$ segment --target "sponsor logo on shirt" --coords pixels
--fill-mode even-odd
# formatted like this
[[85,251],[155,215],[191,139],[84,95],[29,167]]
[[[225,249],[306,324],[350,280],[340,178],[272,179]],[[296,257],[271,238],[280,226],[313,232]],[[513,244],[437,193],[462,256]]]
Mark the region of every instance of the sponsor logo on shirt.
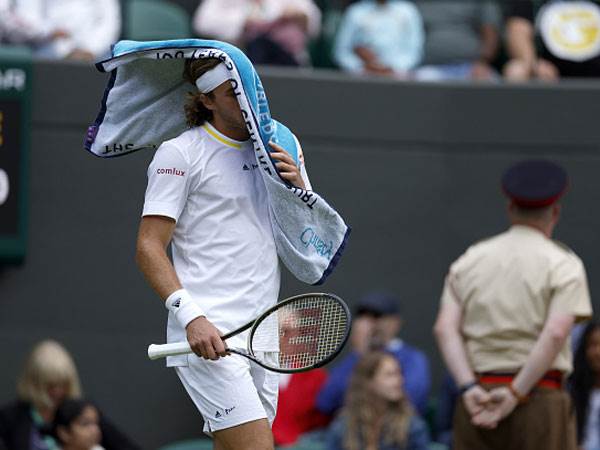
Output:
[[158,168],[156,172],[158,174],[164,174],[169,175],[182,176],[182,178],[185,174],[185,171],[174,168]]
[[333,243],[330,240],[328,244],[320,237],[316,233],[313,229],[309,227],[304,230],[300,236],[300,239],[302,243],[306,248],[310,246],[314,247],[315,251],[321,256],[329,260],[332,258]]
[[257,164],[251,163],[253,164],[244,164],[242,168],[244,171],[248,171],[257,169],[260,166]]

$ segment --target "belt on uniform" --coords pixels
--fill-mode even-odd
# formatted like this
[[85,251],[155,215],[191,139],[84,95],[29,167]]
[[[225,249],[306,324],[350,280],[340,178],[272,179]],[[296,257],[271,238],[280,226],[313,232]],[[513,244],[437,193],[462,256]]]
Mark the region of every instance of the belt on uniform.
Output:
[[[552,370],[545,373],[535,386],[556,389],[562,389],[564,377],[564,373],[558,370]],[[480,383],[487,384],[511,384],[517,374],[515,373],[497,373],[484,373],[478,374],[478,379]]]

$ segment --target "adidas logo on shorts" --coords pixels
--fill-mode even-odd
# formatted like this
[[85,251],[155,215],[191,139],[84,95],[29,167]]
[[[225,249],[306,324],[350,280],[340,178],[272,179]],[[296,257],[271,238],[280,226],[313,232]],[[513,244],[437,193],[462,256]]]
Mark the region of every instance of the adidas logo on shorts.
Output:
[[215,418],[219,418],[223,416],[221,414],[218,410],[215,415]]

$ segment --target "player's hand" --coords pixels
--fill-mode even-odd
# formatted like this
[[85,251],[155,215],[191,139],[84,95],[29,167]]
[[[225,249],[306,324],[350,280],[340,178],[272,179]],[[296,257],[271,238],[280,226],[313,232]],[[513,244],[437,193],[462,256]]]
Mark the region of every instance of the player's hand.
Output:
[[491,399],[490,403],[480,412],[472,417],[472,423],[480,428],[492,429],[496,428],[498,423],[512,412],[518,404],[518,400],[507,387],[498,387],[489,392]]
[[216,360],[220,357],[227,355],[225,344],[221,338],[222,335],[214,325],[203,316],[195,319],[188,324],[186,328],[187,338],[191,348],[196,355],[205,359]]
[[270,156],[277,161],[275,164],[281,178],[295,186],[304,189],[306,189],[305,185],[300,173],[300,170],[291,156],[287,152],[287,151],[277,144],[273,142],[269,142],[270,147],[274,150],[270,151]]
[[484,389],[479,385],[475,385],[469,389],[463,394],[462,399],[464,403],[465,407],[471,418],[481,413],[485,409],[486,405],[490,402],[492,398],[489,392]]

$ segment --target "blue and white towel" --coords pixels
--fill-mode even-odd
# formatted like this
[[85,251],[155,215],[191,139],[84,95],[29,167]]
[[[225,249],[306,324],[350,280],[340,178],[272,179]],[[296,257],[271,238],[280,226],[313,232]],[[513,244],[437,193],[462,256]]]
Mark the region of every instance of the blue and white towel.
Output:
[[287,127],[271,118],[267,98],[259,77],[250,61],[241,50],[224,42],[194,39],[148,42],[120,41],[114,46],[111,58],[96,64],[101,72],[112,72],[102,102],[102,107],[94,124],[89,127],[84,147],[97,156],[108,158],[120,156],[145,148],[156,148],[164,141],[177,136],[187,129],[183,112],[185,98],[191,87],[182,77],[185,58],[219,58],[231,73],[233,85],[253,143],[257,162],[261,168],[270,203],[270,217],[278,254],[286,266],[299,280],[311,284],[321,284],[334,269],[344,249],[350,230],[341,217],[323,198],[313,191],[307,191],[287,184],[280,178],[269,155],[268,142],[273,141],[285,148],[298,164],[298,149],[293,135]]

